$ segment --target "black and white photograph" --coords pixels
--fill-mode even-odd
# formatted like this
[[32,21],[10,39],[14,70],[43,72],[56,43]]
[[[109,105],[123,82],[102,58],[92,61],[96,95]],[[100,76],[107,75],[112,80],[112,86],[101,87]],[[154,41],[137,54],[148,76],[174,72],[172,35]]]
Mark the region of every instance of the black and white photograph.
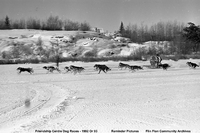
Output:
[[0,133],[200,133],[200,6],[200,0],[0,0]]

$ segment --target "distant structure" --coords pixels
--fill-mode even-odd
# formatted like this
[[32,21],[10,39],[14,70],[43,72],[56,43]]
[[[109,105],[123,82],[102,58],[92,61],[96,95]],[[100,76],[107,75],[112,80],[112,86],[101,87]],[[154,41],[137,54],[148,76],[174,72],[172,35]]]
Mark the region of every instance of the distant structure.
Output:
[[95,27],[91,29],[93,30],[91,31],[94,31],[100,33],[104,33],[104,29],[103,28],[99,28]]

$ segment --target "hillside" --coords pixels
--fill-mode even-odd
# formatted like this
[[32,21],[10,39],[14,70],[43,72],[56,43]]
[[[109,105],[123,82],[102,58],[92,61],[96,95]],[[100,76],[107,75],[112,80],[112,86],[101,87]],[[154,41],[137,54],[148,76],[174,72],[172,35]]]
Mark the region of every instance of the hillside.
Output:
[[[161,42],[159,43],[151,41],[143,44],[130,43],[130,39],[121,37],[113,37],[112,35],[108,35],[91,31],[52,31],[30,30],[0,30],[0,50],[1,54],[0,59],[14,59],[18,58],[22,59],[27,58],[49,58],[55,55],[55,51],[58,50],[58,51],[62,57],[96,57],[125,56],[129,56],[135,54],[139,52],[145,54],[153,47],[154,49],[158,51],[162,49],[163,51],[169,49],[170,42]],[[55,45],[59,45],[59,48],[55,46]]]

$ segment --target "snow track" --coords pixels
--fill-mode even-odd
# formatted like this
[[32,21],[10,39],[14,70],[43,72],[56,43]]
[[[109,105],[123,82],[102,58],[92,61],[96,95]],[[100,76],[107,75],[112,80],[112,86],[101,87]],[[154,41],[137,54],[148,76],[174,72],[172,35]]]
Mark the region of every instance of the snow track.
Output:
[[[187,66],[179,68],[171,68],[166,71],[159,69],[146,69],[132,73],[127,70],[120,70],[116,67],[118,64],[114,62],[106,62],[108,66],[112,66],[112,71],[109,71],[107,74],[103,73],[99,74],[93,69],[94,63],[81,63],[73,63],[87,68],[83,73],[75,75],[70,73],[62,74],[55,73],[49,74],[42,73],[39,68],[42,67],[38,65],[38,71],[40,72],[32,75],[25,74],[17,75],[7,78],[3,76],[4,80],[0,81],[0,84],[6,86],[14,85],[23,86],[35,91],[35,94],[31,101],[30,107],[26,107],[22,104],[21,104],[13,109],[8,106],[0,109],[0,131],[11,133],[35,133],[35,130],[57,130],[55,129],[62,130],[87,130],[94,129],[98,130],[98,133],[109,133],[113,130],[117,129],[132,130],[138,130],[142,133],[146,130],[158,129],[179,130],[189,130],[193,133],[199,133],[200,131],[199,124],[200,126],[200,79],[200,69],[189,69]],[[13,128],[9,128],[11,124]]]
[[[57,86],[48,84],[43,84],[39,83],[41,84],[30,84],[31,86],[29,87],[34,88],[35,92],[36,90],[36,96],[30,101],[30,105],[31,106],[27,107],[24,105],[18,107],[12,110],[7,110],[9,111],[4,110],[4,114],[0,115],[0,131],[8,132],[20,130],[24,130],[26,128],[30,126],[30,124],[37,124],[45,119],[52,117],[51,115],[55,115],[52,113],[55,113],[56,109],[58,109],[60,105],[63,101],[65,101],[69,94],[61,88]],[[12,124],[13,128],[10,128],[10,124]],[[18,127],[22,126],[21,127],[21,128]],[[28,119],[28,124],[27,122]],[[2,131],[1,129],[2,127]]]

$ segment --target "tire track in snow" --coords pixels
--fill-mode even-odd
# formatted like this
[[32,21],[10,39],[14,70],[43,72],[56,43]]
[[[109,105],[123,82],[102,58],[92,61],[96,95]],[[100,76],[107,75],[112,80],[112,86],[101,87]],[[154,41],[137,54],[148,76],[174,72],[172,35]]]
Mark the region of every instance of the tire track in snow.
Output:
[[21,117],[30,113],[34,111],[39,109],[41,107],[48,101],[51,99],[52,92],[49,90],[44,91],[44,90],[39,88],[35,86],[34,87],[35,91],[36,89],[36,96],[30,101],[31,103],[30,107],[25,107],[25,105],[23,105],[13,110],[9,110],[11,111],[5,113],[4,115],[0,116],[0,125],[7,122],[11,121],[17,118]]
[[[31,104],[29,108],[25,107],[24,105],[8,112],[0,117],[0,129],[4,127],[5,131],[9,129],[9,130],[11,132],[10,130],[14,130],[9,128],[9,125],[11,125],[19,130],[23,130],[27,128],[31,128],[33,126],[39,123],[44,124],[44,119],[45,121],[49,119],[54,115],[58,115],[57,114],[62,112],[59,110],[61,106],[61,103],[63,107],[64,106],[62,102],[65,101],[66,97],[68,96],[68,92],[65,91],[61,88],[60,87],[49,84],[31,84],[31,86],[32,88],[33,86],[37,93],[35,97],[31,100]],[[28,118],[28,122],[27,124],[27,120]]]

